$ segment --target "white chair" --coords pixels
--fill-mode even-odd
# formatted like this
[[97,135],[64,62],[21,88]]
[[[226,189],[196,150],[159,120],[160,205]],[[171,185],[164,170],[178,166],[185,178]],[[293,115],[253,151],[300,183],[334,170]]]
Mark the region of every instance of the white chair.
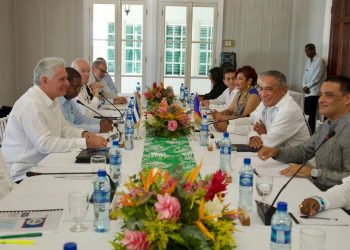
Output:
[[14,186],[7,168],[6,166],[3,158],[1,148],[0,151],[0,200],[8,193],[14,188]]
[[8,116],[1,118],[0,119],[0,146],[2,143],[3,139],[6,125],[8,120]]
[[290,95],[294,100],[301,108],[304,112],[304,94],[299,92],[288,90],[288,91]]

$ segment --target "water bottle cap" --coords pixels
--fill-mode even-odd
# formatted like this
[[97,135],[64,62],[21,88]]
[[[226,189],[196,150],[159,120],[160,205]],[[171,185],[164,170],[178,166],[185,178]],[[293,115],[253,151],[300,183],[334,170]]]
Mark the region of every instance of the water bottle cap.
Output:
[[74,242],[68,242],[64,244],[64,250],[77,250],[77,244]]
[[203,119],[207,119],[207,115],[205,113],[203,116]]
[[131,96],[131,99],[134,99],[134,96]]
[[228,138],[229,137],[229,133],[228,132],[224,132],[223,135],[224,138]]
[[117,140],[113,140],[112,142],[112,146],[119,146],[119,141]]
[[182,87],[184,84],[185,83],[181,83]]
[[277,210],[280,211],[285,211],[286,213],[287,209],[288,206],[286,202],[281,201],[277,203]]
[[105,177],[106,175],[106,171],[103,169],[99,169],[98,172],[98,177]]
[[251,164],[251,159],[249,158],[244,158],[244,164],[247,165]]

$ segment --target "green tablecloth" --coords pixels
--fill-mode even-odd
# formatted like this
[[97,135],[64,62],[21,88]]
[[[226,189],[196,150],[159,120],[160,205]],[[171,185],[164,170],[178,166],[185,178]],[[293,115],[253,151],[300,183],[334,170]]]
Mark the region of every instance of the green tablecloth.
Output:
[[196,165],[195,159],[187,137],[170,138],[158,137],[152,137],[147,133],[145,141],[144,150],[141,166],[144,168],[156,167],[164,169],[172,170],[180,165],[186,171],[194,168]]

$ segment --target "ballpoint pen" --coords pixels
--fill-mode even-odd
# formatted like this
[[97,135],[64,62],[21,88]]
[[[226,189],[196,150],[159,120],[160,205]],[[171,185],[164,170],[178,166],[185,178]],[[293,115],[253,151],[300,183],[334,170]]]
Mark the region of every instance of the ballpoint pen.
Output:
[[256,176],[260,177],[260,175],[256,170],[254,167],[253,171]]
[[25,233],[23,234],[18,234],[6,235],[0,236],[0,240],[3,239],[19,238],[32,237],[37,237],[42,236],[42,233]]
[[34,245],[35,243],[35,241],[33,240],[24,240],[20,239],[22,240],[14,239],[2,239],[1,241],[0,239],[0,244],[10,244],[27,245]]
[[338,218],[334,218],[320,217],[314,217],[306,215],[301,215],[300,218],[307,219],[316,219],[327,220],[331,220],[338,221]]

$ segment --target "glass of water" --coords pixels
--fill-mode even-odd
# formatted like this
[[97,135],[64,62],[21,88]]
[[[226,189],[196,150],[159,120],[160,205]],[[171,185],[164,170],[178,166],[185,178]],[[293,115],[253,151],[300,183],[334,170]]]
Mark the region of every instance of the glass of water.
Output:
[[301,229],[300,234],[300,249],[303,250],[325,250],[326,248],[326,234],[324,230],[318,228],[310,227],[306,227]]
[[269,176],[256,176],[256,182],[255,180],[257,192],[259,196],[262,196],[262,198],[261,202],[266,203],[265,198],[272,192],[273,184],[273,177]]
[[89,194],[83,191],[79,191],[77,192],[73,192],[69,193],[68,200],[68,205],[69,211],[75,224],[74,226],[69,229],[73,232],[82,232],[87,230],[87,226],[83,225],[82,222],[84,219],[88,210],[89,204]]
[[100,169],[106,170],[106,160],[105,156],[101,155],[95,155],[91,157],[90,161],[91,171],[96,172]]

